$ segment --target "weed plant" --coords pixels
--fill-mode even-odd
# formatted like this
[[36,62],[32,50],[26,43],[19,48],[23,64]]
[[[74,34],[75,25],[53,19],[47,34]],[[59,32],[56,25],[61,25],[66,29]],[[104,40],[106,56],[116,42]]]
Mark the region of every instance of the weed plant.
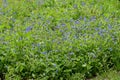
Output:
[[4,0],[0,1],[0,78],[7,80],[82,80],[96,76],[110,69],[120,70],[120,2],[117,0]]

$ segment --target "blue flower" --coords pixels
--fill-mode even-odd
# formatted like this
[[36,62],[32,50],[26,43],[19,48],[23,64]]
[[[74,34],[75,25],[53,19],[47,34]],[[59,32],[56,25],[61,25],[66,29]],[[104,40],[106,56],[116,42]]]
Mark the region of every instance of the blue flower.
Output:
[[84,19],[85,23],[87,20],[87,18],[85,16]]
[[95,28],[96,31],[100,30],[98,29],[100,28]]
[[7,1],[8,0],[3,0],[3,4],[5,8],[8,4]]
[[111,31],[112,27],[111,24],[108,24],[108,29],[110,29]]
[[58,70],[54,71],[57,73],[58,73]]
[[102,4],[100,7],[100,10],[104,9],[103,8]]
[[77,8],[77,4],[73,4],[75,5],[72,7]]
[[75,38],[73,39],[78,39],[78,36],[76,35],[72,36]]
[[73,29],[75,29],[77,27],[73,25],[73,26],[70,27]]
[[101,36],[103,36],[103,32],[101,31],[100,31],[97,33]]
[[43,51],[45,52],[42,52],[42,54],[47,54],[47,51]]
[[69,55],[74,55],[74,52],[70,52]]
[[60,25],[57,25],[56,28],[59,29],[60,27]]
[[83,19],[81,15],[79,19],[82,20]]
[[77,20],[76,19],[75,24],[78,24],[81,23]]
[[85,6],[85,2],[81,2],[81,5],[84,6]]
[[67,25],[65,24],[61,24],[62,27],[65,27]]
[[104,21],[109,22],[109,19],[107,18],[104,19],[106,20]]
[[90,21],[92,21],[96,20],[96,17],[94,16],[93,15],[90,19]]
[[107,50],[111,51],[114,49],[110,48]]
[[53,65],[55,68],[57,66],[54,62]]
[[32,30],[33,26],[30,26],[26,28],[26,32],[30,32],[28,31]]

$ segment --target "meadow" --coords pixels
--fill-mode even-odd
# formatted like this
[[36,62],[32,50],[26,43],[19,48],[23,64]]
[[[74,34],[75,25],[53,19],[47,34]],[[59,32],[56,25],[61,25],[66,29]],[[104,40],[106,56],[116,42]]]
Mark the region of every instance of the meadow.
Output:
[[[119,73],[120,69],[120,4],[119,0],[0,0],[0,79],[3,80],[88,80],[105,73],[110,70],[113,70]],[[111,80],[118,80],[116,79],[108,79]],[[113,72],[112,76],[115,73]]]

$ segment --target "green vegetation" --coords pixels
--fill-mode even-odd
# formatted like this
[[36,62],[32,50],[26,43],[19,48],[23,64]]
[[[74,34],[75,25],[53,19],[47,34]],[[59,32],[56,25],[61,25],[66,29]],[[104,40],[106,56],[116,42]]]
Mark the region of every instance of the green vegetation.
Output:
[[120,80],[120,72],[113,71],[109,71],[107,72],[106,72],[103,74],[92,79],[89,80]]
[[117,0],[2,0],[0,3],[0,78],[7,80],[82,80],[89,79],[105,72],[111,69],[118,71],[120,70],[120,12],[120,2]]

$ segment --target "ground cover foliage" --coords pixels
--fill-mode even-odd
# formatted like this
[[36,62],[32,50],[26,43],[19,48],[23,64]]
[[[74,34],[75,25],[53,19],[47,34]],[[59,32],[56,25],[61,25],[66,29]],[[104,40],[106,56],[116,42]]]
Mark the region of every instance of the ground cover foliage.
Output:
[[90,78],[102,73],[110,69],[120,70],[120,12],[120,2],[117,0],[2,0],[0,3],[0,78],[7,80],[82,80]]

